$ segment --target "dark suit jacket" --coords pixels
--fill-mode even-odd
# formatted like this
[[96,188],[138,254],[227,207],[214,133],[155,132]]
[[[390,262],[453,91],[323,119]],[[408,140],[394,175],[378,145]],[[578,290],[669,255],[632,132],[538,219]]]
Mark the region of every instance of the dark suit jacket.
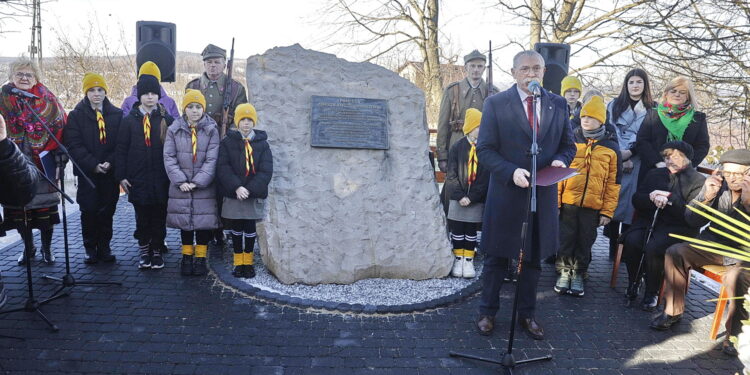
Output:
[[[517,187],[511,179],[516,168],[531,169],[531,158],[529,154],[532,137],[532,132],[515,84],[510,89],[488,98],[484,104],[477,149],[480,164],[492,172],[485,207],[482,237],[482,250],[489,254],[502,257],[517,257],[521,244],[521,229],[528,207],[528,190]],[[537,171],[547,167],[554,160],[559,160],[569,166],[575,155],[576,149],[569,120],[568,103],[561,97],[542,89],[538,144],[541,149],[537,161]],[[537,188],[537,226],[538,240],[531,252],[526,254],[526,260],[539,260],[556,252],[558,244],[558,204],[557,185]]]

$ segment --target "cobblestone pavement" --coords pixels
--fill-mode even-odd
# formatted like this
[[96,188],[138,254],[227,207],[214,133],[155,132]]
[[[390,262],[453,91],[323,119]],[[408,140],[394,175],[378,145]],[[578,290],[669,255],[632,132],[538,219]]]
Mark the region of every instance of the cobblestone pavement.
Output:
[[[122,198],[118,208],[113,246],[117,265],[83,266],[78,214],[69,218],[73,274],[79,280],[122,281],[123,287],[76,286],[68,296],[40,308],[61,330],[53,334],[34,314],[24,312],[0,315],[0,335],[21,336],[24,341],[0,337],[0,373],[15,374],[82,373],[111,374],[499,374],[498,366],[448,357],[450,349],[499,358],[507,345],[506,332],[509,328],[509,306],[498,314],[496,333],[490,337],[478,336],[473,327],[479,299],[476,295],[462,302],[426,312],[394,315],[360,315],[329,313],[283,306],[250,298],[228,288],[212,275],[205,278],[185,278],[178,276],[179,232],[170,229],[167,267],[160,271],[139,271],[136,266],[136,249],[132,234],[135,217],[131,206]],[[606,241],[599,240],[596,245],[585,298],[559,297],[553,292],[554,272],[546,265],[540,285],[538,316],[548,338],[537,342],[519,332],[514,348],[516,360],[551,353],[553,361],[515,369],[516,374],[735,374],[741,367],[738,361],[725,357],[708,338],[714,304],[704,301],[716,295],[694,282],[691,287],[685,320],[668,333],[652,331],[647,326],[652,314],[621,307],[624,273],[620,275],[620,287],[614,292],[608,285],[611,264],[606,257]],[[25,269],[14,263],[23,246],[17,242],[1,251],[0,270],[10,296],[6,309],[23,304],[26,297]],[[42,274],[61,275],[64,271],[62,229],[57,229],[53,245],[59,261],[52,267],[33,262],[33,277],[36,294],[42,299],[54,290],[57,284],[41,279]],[[511,288],[505,288],[503,296],[510,305]]]

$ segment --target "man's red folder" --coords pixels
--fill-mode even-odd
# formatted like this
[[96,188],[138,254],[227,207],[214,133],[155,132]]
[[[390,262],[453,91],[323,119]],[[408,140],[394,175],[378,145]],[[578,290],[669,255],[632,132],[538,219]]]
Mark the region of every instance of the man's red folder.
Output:
[[537,172],[537,186],[550,186],[579,174],[577,170],[572,168],[565,168],[553,167],[549,166]]

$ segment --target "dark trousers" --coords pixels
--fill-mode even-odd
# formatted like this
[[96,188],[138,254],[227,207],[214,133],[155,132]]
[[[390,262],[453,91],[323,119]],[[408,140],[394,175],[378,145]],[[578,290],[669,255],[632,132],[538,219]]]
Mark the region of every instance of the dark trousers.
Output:
[[451,235],[451,239],[454,249],[464,249],[474,251],[477,245],[477,232],[481,227],[481,223],[464,222],[460,221],[448,220],[449,227]]
[[645,252],[645,257],[641,272],[645,270],[646,282],[646,293],[653,295],[657,295],[662,284],[664,275],[664,260],[666,249],[681,240],[667,236],[669,232],[656,230],[652,233],[651,238],[644,248],[643,244],[647,232],[647,228],[640,227],[636,228],[631,227],[628,232],[624,234],[622,260],[626,263],[630,285],[638,279],[637,273],[642,254]]
[[113,216],[115,212],[115,207],[113,204],[112,207],[108,207],[95,211],[81,211],[81,228],[84,247],[90,250],[104,250],[109,249],[113,233]]
[[138,205],[134,204],[136,219],[136,237],[140,247],[149,246],[151,250],[159,250],[163,244],[166,237],[166,205]]
[[[255,220],[247,219],[226,219],[228,226],[230,230],[233,243],[233,252],[237,254],[245,252],[248,253],[253,252],[256,238],[257,237]],[[243,243],[244,245],[244,252],[243,249]]]
[[[504,257],[498,257],[490,254],[486,254],[483,262],[482,279],[483,286],[480,307],[480,314],[485,315],[495,316],[499,308],[499,295],[504,279],[508,275],[509,269],[509,259]],[[538,283],[541,272],[541,263],[537,260],[523,262],[520,276],[517,282],[517,288],[519,288],[518,316],[520,319],[529,318],[534,318]]]
[[558,271],[564,269],[573,270],[577,272],[583,272],[587,271],[592,258],[591,254],[591,250],[597,236],[597,230],[599,223],[599,211],[593,209],[571,205],[563,204],[560,213],[560,244],[557,256],[556,267]]
[[208,243],[211,239],[213,235],[212,230],[203,230],[189,231],[181,230],[181,245],[208,245]]
[[[727,325],[728,335],[731,336],[737,336],[742,330],[742,321],[750,319],[748,312],[744,305],[744,300],[730,300],[729,313]],[[730,279],[734,280],[734,287],[733,296],[743,296],[748,293],[748,289],[750,286],[750,273],[742,268],[733,268],[724,275],[724,283],[731,282]],[[732,295],[732,291],[730,290],[730,298]]]

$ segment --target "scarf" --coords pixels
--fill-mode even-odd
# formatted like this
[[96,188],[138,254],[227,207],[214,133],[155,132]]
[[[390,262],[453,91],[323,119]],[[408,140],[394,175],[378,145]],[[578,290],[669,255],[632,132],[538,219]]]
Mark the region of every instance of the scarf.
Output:
[[595,130],[591,130],[591,131],[581,128],[583,136],[588,139],[601,140],[605,134],[606,130],[605,126],[603,125],[601,126]]
[[148,114],[144,114],[143,119],[143,127],[145,143],[147,147],[151,147],[151,140],[150,136],[151,134],[151,130],[150,115]]
[[[18,146],[28,156],[32,158],[37,165],[41,165],[39,159],[39,153],[56,149],[58,144],[50,139],[49,135],[41,123],[37,121],[23,103],[25,101],[34,110],[50,129],[57,138],[61,139],[65,122],[67,117],[62,106],[52,92],[40,82],[27,91],[39,97],[39,99],[22,99],[14,95],[0,94],[0,112],[5,118],[8,138]],[[11,86],[15,87],[11,82]]]
[[193,163],[195,163],[197,159],[197,136],[196,125],[191,125],[189,127],[191,131],[191,146],[193,158]]
[[686,129],[693,119],[695,111],[691,104],[688,103],[674,107],[668,103],[658,104],[657,110],[662,123],[668,132],[667,141],[681,141],[684,135]]
[[99,139],[101,144],[106,144],[107,142],[106,137],[106,133],[105,122],[102,114],[100,110],[96,110],[96,118],[98,126],[99,135]]
[[469,140],[471,147],[469,154],[467,167],[468,173],[467,182],[470,187],[476,179],[477,176],[478,160],[476,152],[476,143]]
[[244,148],[245,159],[246,171],[245,176],[249,175],[252,170],[253,174],[257,173],[255,171],[253,156],[253,150],[249,138],[243,138],[245,147]]
[[584,170],[588,170],[591,164],[593,149],[594,144],[598,142],[598,140],[589,138],[588,140],[587,138],[587,143],[586,147],[584,151]]

